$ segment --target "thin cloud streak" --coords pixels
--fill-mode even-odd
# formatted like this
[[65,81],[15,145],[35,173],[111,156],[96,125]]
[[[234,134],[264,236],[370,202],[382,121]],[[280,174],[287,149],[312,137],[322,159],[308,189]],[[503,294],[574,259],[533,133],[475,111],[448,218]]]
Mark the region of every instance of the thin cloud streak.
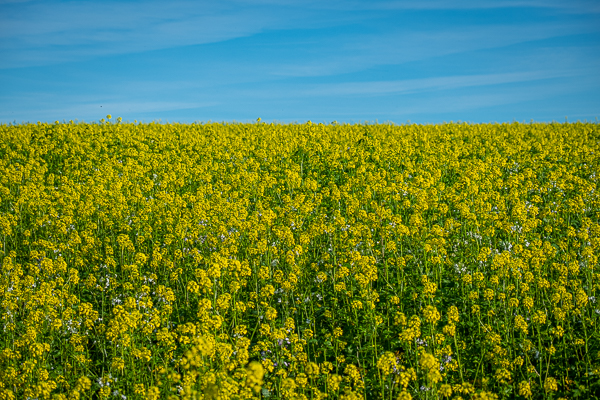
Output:
[[[357,15],[340,12],[333,16],[319,11],[319,7],[332,7],[342,11],[351,11],[355,4],[367,4],[364,9],[383,10],[389,7],[403,9],[440,9],[442,2],[450,9],[494,8],[505,2],[472,2],[406,1],[345,3],[335,2],[311,3],[312,7],[302,7],[291,2],[284,6],[270,6],[266,2],[257,3],[233,1],[212,3],[199,9],[196,2],[178,1],[168,3],[152,1],[144,3],[144,7],[125,2],[89,3],[25,3],[22,10],[0,14],[0,44],[4,52],[12,55],[0,60],[0,68],[13,68],[83,60],[102,56],[133,53],[176,47],[214,43],[255,35],[265,31],[334,27],[340,24],[358,22]],[[494,47],[570,34],[598,32],[593,26],[579,23],[545,23],[514,25],[460,26],[423,29],[419,32],[405,31],[400,28],[384,34],[360,33],[325,39],[333,53],[355,53],[356,57],[339,63],[348,66],[348,61],[360,64],[372,59],[374,54],[384,63],[405,62],[431,56]],[[514,7],[558,7],[556,2],[546,3],[535,1],[507,2]],[[295,71],[293,66],[284,66],[283,70],[275,73],[284,76],[307,76],[302,66]]]
[[[178,102],[158,101],[136,102],[124,101],[110,102],[92,101],[89,97],[85,97],[89,102],[85,104],[80,104],[76,102],[67,100],[62,102],[66,106],[55,108],[43,108],[40,112],[40,118],[56,118],[61,119],[60,115],[70,119],[76,119],[83,120],[109,114],[115,115],[147,113],[199,109],[219,105],[219,102]],[[17,110],[10,112],[0,112],[0,119],[20,119],[19,116],[27,115],[28,110]]]
[[166,8],[163,2],[148,2],[143,7],[129,3],[91,3],[33,4],[24,6],[28,11],[19,14],[0,17],[0,47],[13,55],[0,61],[0,68],[8,68],[83,60],[92,57],[140,52],[179,46],[219,42],[257,33],[270,26],[277,27],[280,23],[274,14],[265,13],[260,10],[229,10],[226,6],[198,9],[188,2],[170,3]]
[[496,85],[556,78],[579,75],[575,72],[539,71],[525,72],[477,75],[457,76],[440,77],[393,81],[365,82],[352,82],[336,84],[321,84],[311,89],[298,91],[297,95],[308,96],[335,96],[388,94],[392,93],[401,94],[413,93],[436,90],[446,90],[470,87]]
[[[568,84],[560,83],[556,83],[551,85],[536,86],[534,90],[524,90],[520,87],[510,88],[500,88],[490,92],[457,95],[452,93],[442,94],[424,99],[416,99],[409,104],[396,109],[390,113],[397,116],[425,115],[449,113],[457,113],[472,112],[475,110],[507,105],[517,106],[526,102],[536,101],[545,98],[568,93],[574,93],[581,89]],[[594,113],[591,106],[590,114]]]
[[584,34],[593,31],[590,27],[564,23],[562,24],[536,24],[528,26],[493,25],[489,26],[468,26],[449,29],[409,32],[398,31],[379,34],[352,35],[344,38],[342,42],[337,38],[325,38],[319,46],[323,49],[332,49],[293,63],[275,63],[265,66],[264,70],[273,76],[286,77],[299,77],[322,76],[353,72],[380,65],[399,64],[449,55],[510,46],[516,44],[547,39],[567,34]]
[[576,10],[583,12],[596,4],[594,0],[574,0],[567,2],[560,0],[458,0],[451,1],[443,0],[374,0],[370,1],[354,0],[305,1],[297,0],[239,0],[235,3],[248,5],[291,6],[317,8],[315,9],[346,11],[355,10],[472,10],[518,8],[536,8],[570,10]]

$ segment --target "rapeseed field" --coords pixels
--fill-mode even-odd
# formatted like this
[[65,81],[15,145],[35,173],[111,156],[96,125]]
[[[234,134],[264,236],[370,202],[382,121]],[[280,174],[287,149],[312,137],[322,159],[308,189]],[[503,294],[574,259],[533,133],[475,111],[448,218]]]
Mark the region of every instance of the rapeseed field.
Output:
[[112,122],[110,117],[95,124],[75,123],[0,125],[0,399],[401,399],[598,399],[600,391],[600,312],[598,259],[600,247],[600,130],[598,124],[449,124],[439,125],[241,124],[148,124]]

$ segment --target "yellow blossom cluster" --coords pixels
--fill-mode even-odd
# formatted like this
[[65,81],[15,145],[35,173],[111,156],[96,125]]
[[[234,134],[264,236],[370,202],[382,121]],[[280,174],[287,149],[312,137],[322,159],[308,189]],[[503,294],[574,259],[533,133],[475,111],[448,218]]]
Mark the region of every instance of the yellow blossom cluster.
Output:
[[599,392],[600,321],[598,255],[600,251],[600,130],[597,124],[376,125],[304,124],[127,124],[118,119],[114,122],[0,125],[0,400],[7,399],[384,399],[594,398]]

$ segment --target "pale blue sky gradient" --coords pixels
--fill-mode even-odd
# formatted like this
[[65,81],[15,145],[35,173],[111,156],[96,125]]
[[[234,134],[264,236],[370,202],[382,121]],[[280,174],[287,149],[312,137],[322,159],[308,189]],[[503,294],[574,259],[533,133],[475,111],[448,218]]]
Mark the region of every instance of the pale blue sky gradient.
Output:
[[0,123],[66,120],[97,121],[109,114],[130,121],[194,122],[199,121],[253,121],[260,117],[267,122],[349,122],[439,123],[452,121],[485,122],[588,120],[595,122],[600,115],[600,1],[577,0],[565,1],[551,0],[398,0],[282,1],[276,0],[162,1],[56,1],[0,0]]

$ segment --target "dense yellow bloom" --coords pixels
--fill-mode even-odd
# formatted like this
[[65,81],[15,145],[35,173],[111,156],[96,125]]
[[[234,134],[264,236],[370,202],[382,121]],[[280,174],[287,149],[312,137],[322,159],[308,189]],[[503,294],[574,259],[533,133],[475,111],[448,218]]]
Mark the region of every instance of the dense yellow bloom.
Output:
[[403,390],[398,396],[396,400],[412,400],[412,395],[405,390]]
[[455,306],[450,306],[450,308],[448,310],[448,319],[450,323],[459,321],[459,312],[457,307]]
[[250,388],[257,393],[259,392],[262,385],[263,384],[264,370],[261,364],[257,362],[251,362],[246,368],[247,370],[246,387]]
[[431,354],[427,353],[422,353],[420,357],[419,361],[421,368],[425,369],[426,370],[437,370],[439,367],[439,363],[437,359]]
[[439,390],[439,394],[443,396],[444,397],[450,397],[452,394],[452,389],[451,385],[447,384],[444,384],[440,386]]
[[[459,398],[532,397],[536,390],[554,392],[562,381],[566,398],[595,368],[592,357],[581,357],[586,350],[596,352],[592,330],[600,321],[597,302],[600,275],[594,270],[600,249],[599,133],[597,124],[404,125],[268,124],[259,120],[254,124],[128,124],[109,115],[98,124],[32,124],[0,126],[0,339],[0,398],[200,398],[366,398],[371,392],[386,398],[454,397]],[[556,374],[576,362],[567,379]],[[555,374],[539,387],[537,377]]]
[[524,397],[529,398],[532,396],[531,386],[529,382],[527,381],[523,381],[519,383],[518,392],[519,395]]
[[423,311],[423,315],[426,322],[434,324],[438,321],[440,320],[441,316],[436,307],[434,306],[427,306]]
[[515,327],[520,330],[522,331],[522,333],[526,335],[528,332],[528,325],[523,316],[519,315],[518,314],[515,318],[514,323]]
[[411,381],[416,381],[417,377],[415,370],[411,368],[410,368],[405,371],[401,371],[398,378],[398,382],[405,390]]
[[544,389],[546,392],[559,390],[558,389],[558,387],[556,379],[551,377],[547,377],[544,382]]
[[381,356],[377,362],[377,369],[378,367],[385,376],[393,372],[397,367],[397,360],[395,354],[391,352],[386,352]]
[[339,389],[339,386],[342,381],[342,377],[336,374],[332,374],[328,375],[327,380],[328,389],[335,392]]

